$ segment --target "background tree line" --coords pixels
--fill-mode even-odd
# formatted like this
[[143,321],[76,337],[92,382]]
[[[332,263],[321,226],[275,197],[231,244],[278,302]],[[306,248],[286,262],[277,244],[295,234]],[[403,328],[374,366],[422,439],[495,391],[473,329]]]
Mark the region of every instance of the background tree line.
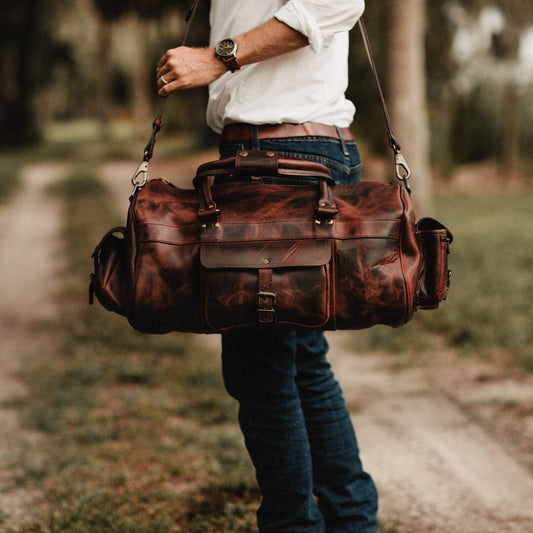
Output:
[[[401,137],[429,154],[432,166],[446,169],[450,164],[495,158],[513,173],[520,157],[528,159],[533,133],[533,111],[526,104],[532,94],[532,67],[524,53],[526,40],[533,41],[533,4],[525,0],[474,0],[467,2],[451,0],[387,0],[383,2],[368,2],[365,17],[393,116]],[[162,0],[20,0],[16,3],[0,0],[4,15],[0,21],[0,70],[3,82],[0,86],[0,135],[3,146],[39,141],[43,125],[52,120],[70,120],[85,117],[98,118],[105,124],[118,118],[133,118],[144,132],[158,106],[154,75],[155,64],[163,51],[179,43],[189,2],[166,2]],[[384,151],[384,129],[376,92],[359,34],[355,29],[351,36],[351,84],[347,92],[359,108],[355,126],[359,136],[373,150]],[[205,90],[174,94],[169,100],[166,128],[191,130],[201,143],[211,138],[204,128]],[[203,45],[207,42],[209,3],[202,1],[191,35],[190,44]],[[432,134],[424,138],[424,127]]]

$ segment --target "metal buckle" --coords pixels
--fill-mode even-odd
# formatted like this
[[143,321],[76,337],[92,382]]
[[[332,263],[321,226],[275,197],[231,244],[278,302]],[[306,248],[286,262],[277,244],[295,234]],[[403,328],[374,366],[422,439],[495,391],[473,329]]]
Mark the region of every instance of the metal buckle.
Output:
[[258,292],[257,295],[257,305],[259,306],[261,302],[259,301],[262,299],[264,300],[271,299],[271,304],[272,308],[275,305],[276,301],[276,297],[274,293],[268,292]]
[[403,155],[400,151],[395,151],[395,168],[396,178],[403,183],[409,193],[412,192],[407,182],[411,175],[410,169]]
[[147,181],[148,167],[148,161],[143,160],[139,165],[133,175],[131,181],[133,188],[130,198],[134,196],[136,192],[146,185]]
[[[276,298],[274,293],[266,292],[258,292],[256,298],[257,303],[258,319],[259,323],[271,323],[275,322],[276,317],[275,313],[274,306],[276,302]],[[261,306],[267,303],[268,300],[270,300],[270,306],[265,308]]]

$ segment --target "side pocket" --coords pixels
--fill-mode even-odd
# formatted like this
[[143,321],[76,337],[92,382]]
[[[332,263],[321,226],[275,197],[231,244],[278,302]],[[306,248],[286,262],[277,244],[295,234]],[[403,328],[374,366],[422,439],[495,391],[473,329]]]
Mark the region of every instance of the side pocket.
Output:
[[416,224],[416,235],[422,254],[423,262],[419,277],[415,300],[415,306],[420,309],[436,309],[440,302],[446,299],[447,293],[449,287],[451,271],[448,270],[448,262],[449,246],[453,240],[451,232],[438,221],[431,218],[423,218]]
[[94,272],[91,276],[89,288],[89,304],[93,303],[95,295],[102,306],[106,309],[125,316],[127,292],[126,265],[125,227],[115,227],[105,235],[95,249],[92,255],[94,262]]

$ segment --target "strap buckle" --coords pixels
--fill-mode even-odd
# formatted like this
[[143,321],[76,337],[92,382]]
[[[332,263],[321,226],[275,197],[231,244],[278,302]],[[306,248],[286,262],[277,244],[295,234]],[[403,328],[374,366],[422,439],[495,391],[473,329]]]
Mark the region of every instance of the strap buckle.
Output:
[[411,172],[409,167],[403,155],[400,151],[395,151],[395,157],[394,155],[395,163],[395,168],[396,178],[403,183],[408,192],[411,193],[411,190],[408,184],[408,180],[411,176]]
[[143,160],[139,165],[131,178],[131,182],[133,186],[132,192],[130,196],[130,200],[136,193],[136,192],[146,185],[147,181],[148,167],[148,161]]
[[276,315],[274,307],[276,302],[276,297],[274,293],[261,291],[257,293],[257,303],[258,319],[259,323],[274,323],[276,319]]

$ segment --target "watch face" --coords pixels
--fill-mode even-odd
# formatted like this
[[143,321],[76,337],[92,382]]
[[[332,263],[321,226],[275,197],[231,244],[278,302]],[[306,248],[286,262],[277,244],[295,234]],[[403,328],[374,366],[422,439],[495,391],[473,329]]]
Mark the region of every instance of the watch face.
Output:
[[230,57],[234,55],[235,48],[235,44],[233,40],[229,39],[224,39],[218,43],[217,49],[216,51],[218,56],[225,57]]

